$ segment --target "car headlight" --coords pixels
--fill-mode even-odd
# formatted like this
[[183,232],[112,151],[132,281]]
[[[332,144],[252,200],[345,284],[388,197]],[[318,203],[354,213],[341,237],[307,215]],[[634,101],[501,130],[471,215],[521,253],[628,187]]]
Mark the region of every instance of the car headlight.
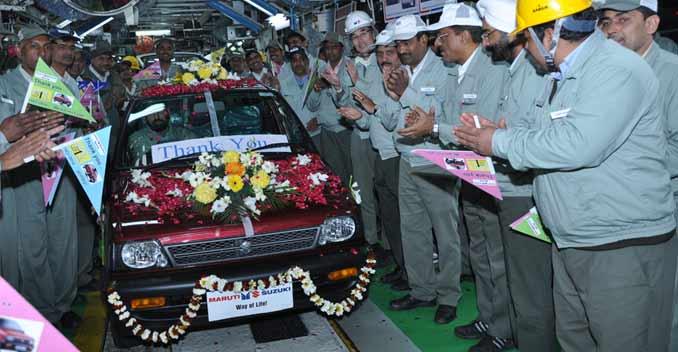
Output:
[[349,216],[339,216],[326,219],[320,227],[320,232],[318,241],[321,246],[329,242],[341,242],[350,238],[355,234],[356,224],[353,218]]
[[139,269],[147,268],[155,266],[162,267],[167,266],[168,261],[162,251],[160,244],[155,241],[145,241],[141,242],[130,242],[123,245],[121,252],[121,257],[124,264],[130,268]]

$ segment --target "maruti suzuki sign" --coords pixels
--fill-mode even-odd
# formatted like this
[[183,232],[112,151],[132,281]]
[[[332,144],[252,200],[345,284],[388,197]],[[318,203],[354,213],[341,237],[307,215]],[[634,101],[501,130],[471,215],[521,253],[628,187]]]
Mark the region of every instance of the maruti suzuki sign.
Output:
[[277,286],[266,289],[256,290],[245,292],[234,292],[230,291],[218,292],[208,292],[207,297],[208,317],[209,321],[215,321],[243,316],[267,313],[288,309],[293,307],[293,294],[292,283]]

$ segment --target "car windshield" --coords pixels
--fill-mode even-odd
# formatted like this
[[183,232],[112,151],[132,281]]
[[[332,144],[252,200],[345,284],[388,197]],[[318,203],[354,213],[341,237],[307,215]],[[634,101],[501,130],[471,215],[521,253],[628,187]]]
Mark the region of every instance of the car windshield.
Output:
[[0,328],[8,330],[11,330],[21,332],[23,331],[17,322],[13,321],[14,320],[0,318]]
[[191,156],[196,157],[203,152],[216,152],[226,150],[234,150],[243,151],[256,149],[263,153],[300,152],[311,144],[296,116],[280,97],[269,91],[253,90],[218,90],[210,93],[203,93],[146,99],[135,102],[128,115],[127,123],[121,137],[117,142],[116,164],[119,168],[140,167],[158,164]]

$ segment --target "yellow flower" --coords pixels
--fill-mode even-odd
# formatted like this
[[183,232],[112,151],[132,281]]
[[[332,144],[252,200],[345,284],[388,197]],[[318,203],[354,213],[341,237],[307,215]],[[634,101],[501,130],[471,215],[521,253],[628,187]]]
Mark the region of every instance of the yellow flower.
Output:
[[205,204],[209,204],[213,202],[217,198],[217,194],[216,190],[209,185],[209,183],[203,182],[195,188],[193,194],[196,200],[201,203]]
[[238,192],[244,187],[244,183],[242,178],[238,175],[231,175],[227,176],[227,181],[230,188],[233,192]]
[[240,153],[239,153],[235,151],[228,151],[224,153],[223,152],[222,156],[224,164],[232,163],[241,161],[240,160]]
[[211,77],[212,73],[212,72],[211,68],[207,65],[202,65],[198,70],[198,75],[200,79],[207,79]]
[[221,68],[219,71],[219,73],[217,79],[220,80],[224,80],[228,79],[228,73],[225,69]]
[[189,72],[185,72],[181,77],[182,82],[185,84],[190,84],[195,78],[194,74]]
[[200,164],[196,163],[194,170],[197,172],[202,172],[206,171],[206,166],[204,164]]
[[251,178],[251,182],[254,187],[262,189],[266,188],[269,184],[270,182],[270,178],[266,172],[262,170],[259,170],[255,175],[255,176]]

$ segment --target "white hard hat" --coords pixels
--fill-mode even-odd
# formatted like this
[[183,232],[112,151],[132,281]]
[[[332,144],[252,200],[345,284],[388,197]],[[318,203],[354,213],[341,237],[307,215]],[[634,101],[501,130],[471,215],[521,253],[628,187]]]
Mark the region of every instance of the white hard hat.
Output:
[[375,40],[375,46],[386,46],[390,45],[394,42],[393,39],[393,31],[386,29],[385,29],[378,34]]
[[516,0],[479,0],[476,6],[481,16],[489,25],[498,30],[505,33],[512,33],[516,27]]
[[345,32],[350,35],[359,29],[366,27],[372,26],[374,24],[374,20],[366,13],[363,11],[354,11],[350,13],[346,16],[345,27]]
[[421,32],[427,31],[427,27],[420,17],[415,15],[408,15],[398,18],[394,23],[393,40],[408,40],[412,38]]
[[436,31],[446,27],[455,26],[471,26],[482,27],[482,21],[481,21],[477,11],[472,7],[462,3],[452,3],[444,6],[439,22],[438,22],[427,27],[429,31]]

